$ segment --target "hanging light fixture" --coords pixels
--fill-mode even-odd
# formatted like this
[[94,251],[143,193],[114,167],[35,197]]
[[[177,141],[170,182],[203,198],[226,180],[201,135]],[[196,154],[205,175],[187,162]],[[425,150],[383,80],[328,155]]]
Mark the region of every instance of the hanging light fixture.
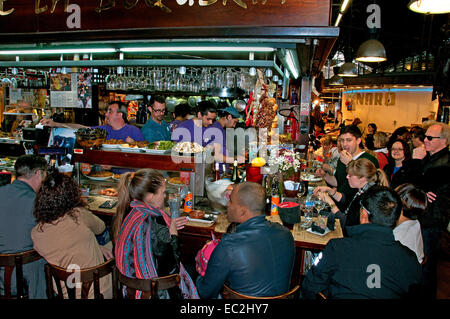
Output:
[[387,60],[386,55],[386,50],[381,42],[375,39],[369,39],[361,44],[357,51],[355,60],[362,62],[382,62]]
[[338,75],[339,69],[341,68],[337,67],[334,67],[333,70],[334,75],[330,78],[329,83],[329,85],[334,86],[343,86],[344,84],[344,79]]
[[419,13],[428,14],[439,14],[450,13],[450,0],[411,0],[408,5],[408,8],[412,11]]

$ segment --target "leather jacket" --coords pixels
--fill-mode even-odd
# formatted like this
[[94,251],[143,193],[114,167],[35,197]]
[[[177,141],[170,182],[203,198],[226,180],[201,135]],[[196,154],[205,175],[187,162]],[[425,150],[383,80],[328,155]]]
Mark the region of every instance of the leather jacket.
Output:
[[426,213],[419,217],[419,221],[423,228],[438,228],[443,230],[448,226],[450,215],[450,207],[449,203],[450,199],[450,151],[447,147],[432,155],[428,154],[423,160],[412,160],[418,165],[416,166],[421,167],[420,172],[418,186],[426,192],[431,191],[437,195],[436,200],[429,204]]
[[224,284],[241,293],[253,296],[274,296],[287,292],[289,288],[295,253],[294,239],[290,231],[280,224],[270,222],[265,220],[265,214],[251,218],[237,227],[235,233],[224,234],[219,244],[212,253],[204,276],[197,279],[197,289],[201,298],[217,298]]

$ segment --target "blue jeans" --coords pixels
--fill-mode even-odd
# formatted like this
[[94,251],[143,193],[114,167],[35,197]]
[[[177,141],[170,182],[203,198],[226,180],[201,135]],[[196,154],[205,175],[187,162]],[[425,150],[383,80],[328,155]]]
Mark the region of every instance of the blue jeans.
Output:
[[441,232],[438,228],[421,228],[424,248],[424,253],[427,258],[427,260],[423,267],[423,280],[425,291],[426,296],[430,298],[435,299],[437,290],[437,266],[440,246]]

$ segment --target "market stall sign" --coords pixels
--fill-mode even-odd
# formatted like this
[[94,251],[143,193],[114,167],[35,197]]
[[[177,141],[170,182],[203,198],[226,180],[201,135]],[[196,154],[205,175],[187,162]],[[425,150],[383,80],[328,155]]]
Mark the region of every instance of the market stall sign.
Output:
[[331,7],[331,0],[258,0],[175,0],[116,0],[35,0],[34,3],[28,0],[0,0],[0,34],[14,34],[28,32],[56,32],[67,31],[112,30],[187,27],[285,26],[294,27],[307,26],[312,27],[329,26]]

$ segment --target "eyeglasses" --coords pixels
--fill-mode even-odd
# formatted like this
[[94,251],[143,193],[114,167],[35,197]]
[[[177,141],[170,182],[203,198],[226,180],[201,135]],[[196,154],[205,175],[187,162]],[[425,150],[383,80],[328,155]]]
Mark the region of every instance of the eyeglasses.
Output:
[[156,113],[165,113],[165,109],[154,109],[152,110]]
[[402,151],[405,149],[401,148],[392,148],[391,151]]
[[438,137],[425,135],[425,138],[430,141],[434,140],[432,139],[438,139],[442,137]]

